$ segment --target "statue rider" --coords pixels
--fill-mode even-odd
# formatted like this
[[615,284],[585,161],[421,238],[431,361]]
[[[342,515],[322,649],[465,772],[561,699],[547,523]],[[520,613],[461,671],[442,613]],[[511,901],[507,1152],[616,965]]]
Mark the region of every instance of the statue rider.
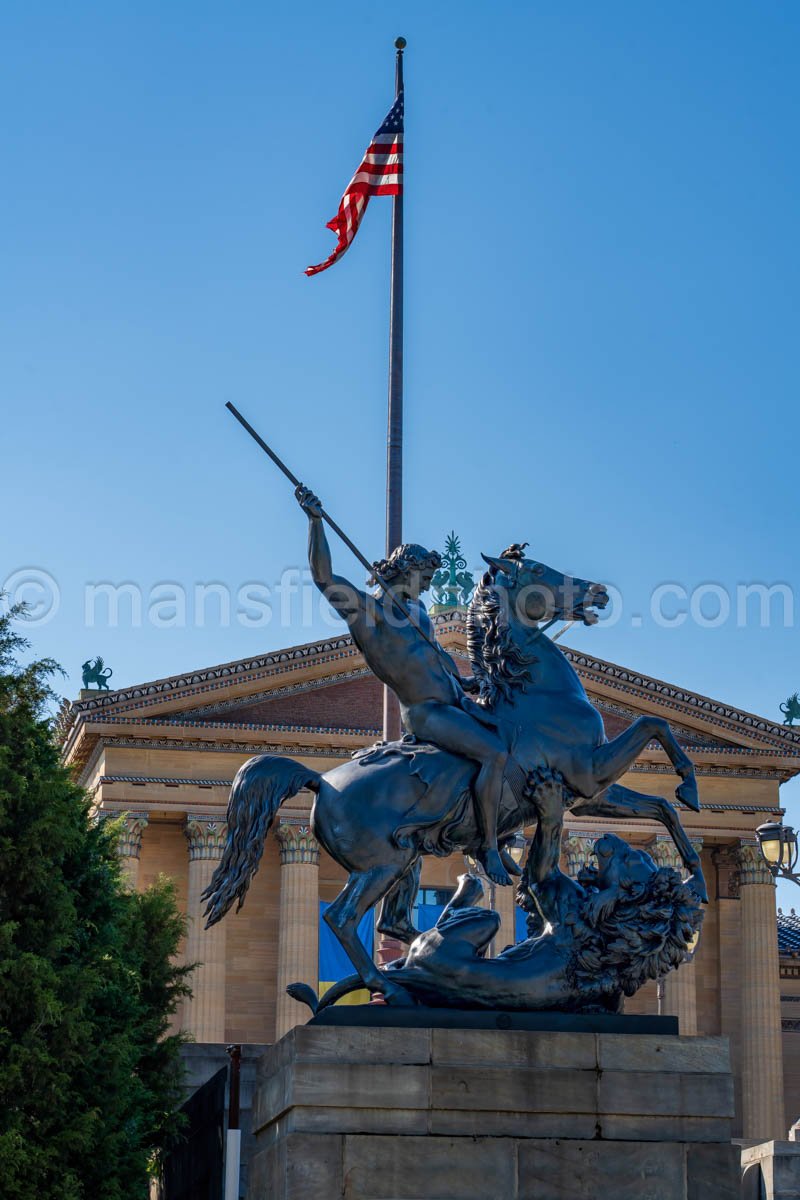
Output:
[[412,624],[392,598],[382,591],[372,596],[333,572],[331,555],[321,515],[320,500],[301,484],[295,496],[309,519],[308,557],[313,581],[347,625],[370,670],[398,696],[404,729],[418,738],[478,763],[479,771],[473,788],[481,842],[478,857],[488,877],[500,886],[512,883],[498,851],[497,832],[498,809],[506,777],[517,791],[521,781],[515,777],[522,774],[499,737],[490,717],[464,693],[478,688],[472,679],[460,677],[453,659],[436,643],[429,617],[419,598],[429,587],[435,570],[441,565],[440,555],[413,543],[398,546],[387,559],[375,564],[375,571],[410,611],[426,636]]

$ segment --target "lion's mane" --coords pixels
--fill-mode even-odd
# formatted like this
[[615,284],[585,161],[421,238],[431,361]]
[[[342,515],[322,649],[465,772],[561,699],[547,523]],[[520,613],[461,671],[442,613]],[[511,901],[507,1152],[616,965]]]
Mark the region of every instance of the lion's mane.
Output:
[[655,869],[644,884],[621,883],[617,896],[596,925],[591,924],[590,899],[596,893],[590,892],[573,921],[571,934],[574,938],[572,956],[567,968],[576,989],[596,990],[599,983],[604,994],[622,993],[631,997],[646,981],[660,978],[686,960],[689,945],[701,926],[704,914],[699,898],[690,884],[684,883],[676,870],[665,867]]

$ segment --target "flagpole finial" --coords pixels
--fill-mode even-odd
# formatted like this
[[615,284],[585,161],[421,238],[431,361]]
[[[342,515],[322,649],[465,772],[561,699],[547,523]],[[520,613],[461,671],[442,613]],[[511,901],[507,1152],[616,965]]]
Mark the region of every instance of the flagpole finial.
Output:
[[401,52],[406,48],[407,42],[404,37],[398,37],[395,41],[395,46],[397,50]]

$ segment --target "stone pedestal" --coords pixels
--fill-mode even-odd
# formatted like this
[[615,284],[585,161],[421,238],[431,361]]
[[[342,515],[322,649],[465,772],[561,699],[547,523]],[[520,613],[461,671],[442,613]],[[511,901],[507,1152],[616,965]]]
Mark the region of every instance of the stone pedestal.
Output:
[[296,1028],[266,1052],[259,1063],[254,1108],[255,1157],[250,1172],[249,1200],[337,1200],[611,1200],[739,1200],[739,1149],[730,1142],[733,1090],[726,1039],[719,1038],[484,1029],[331,1027],[310,1025]]
[[800,1144],[787,1141],[769,1141],[742,1148],[742,1200],[800,1200]]

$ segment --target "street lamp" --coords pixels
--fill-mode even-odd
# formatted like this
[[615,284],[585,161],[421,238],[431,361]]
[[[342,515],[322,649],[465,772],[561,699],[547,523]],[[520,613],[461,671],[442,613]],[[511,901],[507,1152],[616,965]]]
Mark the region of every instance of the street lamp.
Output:
[[790,879],[796,883],[800,883],[800,875],[794,871],[798,858],[798,847],[797,836],[793,828],[776,822],[768,822],[758,827],[755,832],[763,859],[773,876]]
[[510,855],[517,866],[521,865],[528,844],[524,834],[518,831],[510,840],[506,842],[504,848]]
[[[519,832],[502,842],[502,851],[508,854],[517,867],[520,866],[525,855],[528,843],[523,833]],[[476,872],[482,879],[486,876],[481,864],[473,855],[465,854],[464,859],[469,869]]]

